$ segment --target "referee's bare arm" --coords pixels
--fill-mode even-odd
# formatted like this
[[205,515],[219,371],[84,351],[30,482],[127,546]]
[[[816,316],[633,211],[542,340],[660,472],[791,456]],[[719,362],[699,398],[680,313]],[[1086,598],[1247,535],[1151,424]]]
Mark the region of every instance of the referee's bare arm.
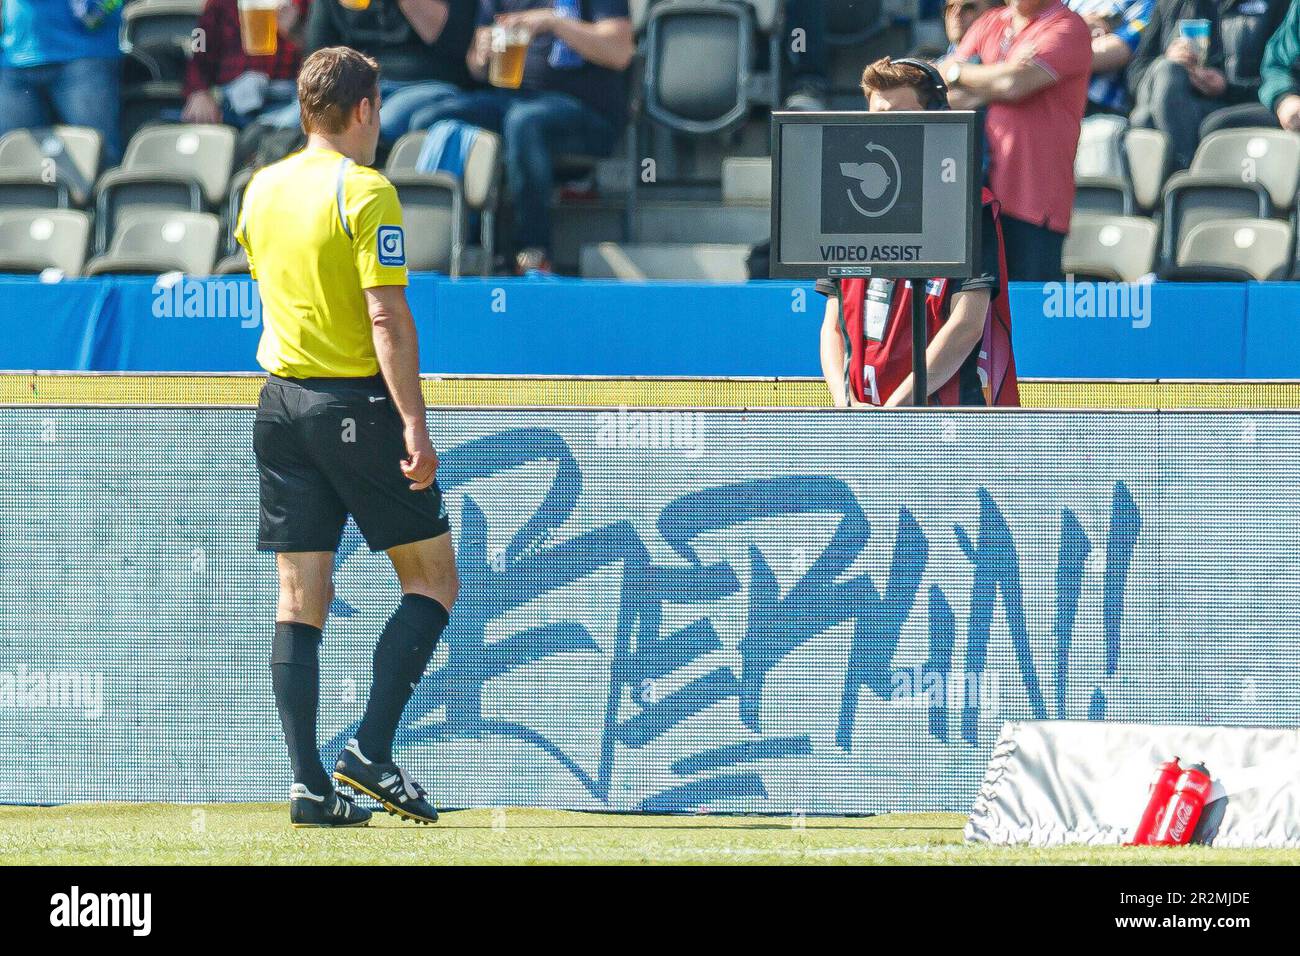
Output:
[[363,290],[372,324],[373,341],[379,365],[403,424],[404,440],[409,457],[401,463],[403,472],[411,482],[410,488],[415,491],[427,489],[434,481],[438,464],[438,458],[428,434],[425,405],[420,384],[417,334],[403,286],[378,286]]

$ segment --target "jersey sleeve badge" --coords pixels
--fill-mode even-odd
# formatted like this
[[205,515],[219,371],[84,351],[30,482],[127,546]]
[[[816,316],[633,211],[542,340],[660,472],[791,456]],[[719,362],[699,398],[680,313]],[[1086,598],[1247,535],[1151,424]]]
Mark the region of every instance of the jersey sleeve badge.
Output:
[[378,261],[383,266],[404,266],[406,263],[404,247],[404,234],[402,228],[398,226],[380,226],[376,233]]

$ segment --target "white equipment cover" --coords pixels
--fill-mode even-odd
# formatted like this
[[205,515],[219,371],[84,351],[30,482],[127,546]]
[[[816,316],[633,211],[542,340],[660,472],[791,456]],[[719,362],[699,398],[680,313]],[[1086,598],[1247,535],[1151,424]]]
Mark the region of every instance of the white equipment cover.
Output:
[[1293,729],[1154,725],[1092,721],[1031,721],[1004,723],[964,833],[967,841],[1044,846],[1067,844],[1120,844],[1127,840],[1147,803],[1150,784],[1159,765],[1177,755],[1184,767],[1199,762],[1206,766],[1215,783],[1192,840],[1224,847],[1300,847],[1300,731]]

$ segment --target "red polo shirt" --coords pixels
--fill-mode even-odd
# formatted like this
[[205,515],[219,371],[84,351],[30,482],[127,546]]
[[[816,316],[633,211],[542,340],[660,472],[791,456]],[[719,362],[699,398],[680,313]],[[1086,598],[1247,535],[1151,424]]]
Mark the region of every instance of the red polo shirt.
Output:
[[1011,7],[989,10],[972,25],[955,52],[954,59],[966,62],[978,54],[979,62],[988,65],[1012,61],[1032,47],[1032,62],[1046,70],[1056,81],[1017,102],[992,102],[987,107],[985,130],[989,153],[989,186],[1001,202],[1002,213],[1062,233],[1068,232],[1074,196],[1074,161],[1087,94],[1092,55],[1090,31],[1084,21],[1061,2],[1052,3],[1015,34]]

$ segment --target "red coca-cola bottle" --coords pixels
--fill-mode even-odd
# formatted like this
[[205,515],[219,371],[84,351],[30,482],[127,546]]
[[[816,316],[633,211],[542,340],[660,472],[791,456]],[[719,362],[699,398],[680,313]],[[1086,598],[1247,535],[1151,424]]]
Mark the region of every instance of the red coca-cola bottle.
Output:
[[1189,842],[1208,798],[1212,785],[1212,779],[1203,764],[1195,764],[1185,770],[1178,779],[1163,816],[1151,841],[1152,845],[1181,845]]
[[1176,755],[1173,759],[1159,766],[1149,788],[1149,798],[1141,817],[1129,840],[1125,845],[1132,846],[1149,844],[1159,822],[1173,792],[1181,769]]

